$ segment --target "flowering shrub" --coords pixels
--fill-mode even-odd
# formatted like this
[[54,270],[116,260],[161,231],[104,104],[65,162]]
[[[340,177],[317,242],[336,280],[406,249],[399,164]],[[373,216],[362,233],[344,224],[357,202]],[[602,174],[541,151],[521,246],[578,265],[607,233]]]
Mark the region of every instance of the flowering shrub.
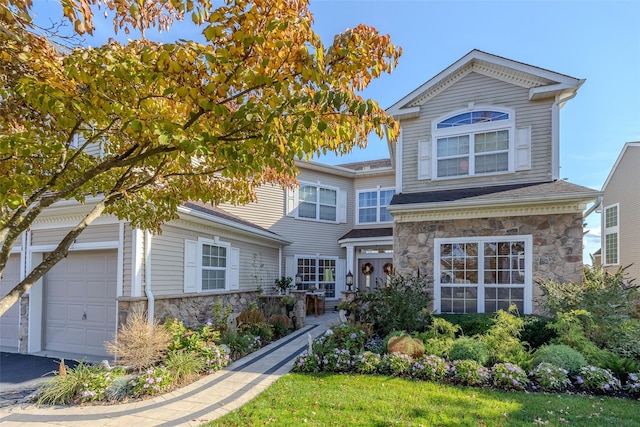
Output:
[[633,395],[637,395],[640,394],[640,372],[636,373],[631,373],[628,375],[628,379],[626,383],[624,388],[630,393]]
[[366,351],[358,355],[354,356],[354,366],[356,371],[363,374],[373,374],[377,372],[382,358],[379,353],[371,351]]
[[91,401],[102,400],[105,396],[105,392],[112,382],[112,378],[123,372],[119,369],[114,372],[112,377],[112,371],[94,367],[90,367],[88,370],[88,374],[85,379],[85,382],[80,393],[80,397],[82,401]]
[[165,390],[171,385],[172,380],[167,369],[163,367],[153,367],[155,368],[150,368],[145,372],[136,376],[134,379],[134,394],[139,395],[143,395],[148,394],[153,395]]
[[371,352],[376,353],[380,355],[386,351],[385,340],[379,337],[374,337],[364,343],[364,349]]
[[320,371],[321,367],[319,358],[316,354],[312,353],[310,355],[307,351],[303,351],[299,356],[298,355],[294,361],[293,372],[299,372],[316,373]]
[[609,370],[592,366],[586,366],[581,368],[578,376],[576,376],[575,382],[581,389],[593,392],[600,392],[609,393],[621,389],[621,383]]
[[354,361],[349,350],[336,348],[332,352],[325,355],[321,360],[323,366],[323,370],[331,372],[348,372],[353,370],[355,362]]
[[390,375],[405,376],[409,374],[413,365],[413,361],[411,357],[405,354],[397,353],[392,353],[390,354],[385,354],[382,358],[379,368],[379,373]]
[[529,383],[529,380],[526,372],[518,366],[510,363],[496,363],[491,369],[492,377],[494,386],[504,389],[511,390],[524,390]]
[[[228,365],[230,361],[230,357],[229,353],[224,350],[221,346],[213,345],[203,349],[202,353],[205,358],[205,368],[207,373],[211,374],[223,368]],[[254,337],[258,339],[258,345],[259,343],[259,337]]]
[[536,367],[531,374],[533,380],[542,390],[555,391],[561,390],[570,386],[571,382],[568,377],[568,371],[549,363],[543,362]]
[[450,371],[450,367],[446,360],[440,357],[433,355],[426,355],[416,360],[415,360],[411,368],[411,375],[416,378],[431,381],[441,381],[446,378]]
[[453,376],[453,380],[457,383],[463,385],[475,386],[485,384],[489,379],[489,370],[477,362],[472,360],[457,360],[452,363],[451,369]]

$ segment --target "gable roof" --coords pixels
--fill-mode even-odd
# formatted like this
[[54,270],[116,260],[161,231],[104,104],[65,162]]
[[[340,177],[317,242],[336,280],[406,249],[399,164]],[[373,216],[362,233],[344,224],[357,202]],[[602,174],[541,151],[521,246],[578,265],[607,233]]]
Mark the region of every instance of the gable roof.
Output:
[[471,72],[479,73],[529,89],[529,99],[532,100],[571,95],[584,83],[585,79],[579,79],[477,50],[473,50],[401,99],[386,110],[388,114],[392,115],[397,119],[416,117],[419,113],[420,105]]
[[629,149],[635,148],[640,148],[640,142],[627,142],[623,147],[616,161],[610,171],[602,187],[602,191],[604,191],[608,185],[610,180],[615,172],[625,153]]
[[401,193],[394,196],[388,208],[390,212],[405,210],[404,208],[412,209],[449,208],[470,206],[506,206],[521,203],[539,203],[574,200],[591,200],[596,199],[600,192],[561,180],[556,181],[519,184],[432,191],[413,193]]

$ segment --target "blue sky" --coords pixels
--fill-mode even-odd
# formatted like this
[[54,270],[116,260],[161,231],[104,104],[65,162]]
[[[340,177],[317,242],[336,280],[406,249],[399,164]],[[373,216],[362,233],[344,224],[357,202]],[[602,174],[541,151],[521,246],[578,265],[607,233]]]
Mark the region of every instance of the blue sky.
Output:
[[[479,50],[586,80],[576,98],[568,102],[561,111],[561,176],[573,183],[600,190],[625,141],[640,141],[640,1],[430,1],[310,0],[316,29],[326,44],[330,44],[335,34],[362,23],[374,26],[382,33],[388,33],[395,44],[402,47],[403,53],[396,71],[372,83],[363,95],[377,100],[385,109],[473,49]],[[386,144],[372,137],[366,150],[357,150],[341,158],[330,156],[320,160],[332,164],[382,158],[388,156]],[[585,239],[585,254],[599,249],[600,218],[596,213],[588,218],[589,233]],[[97,45],[112,36],[112,24],[97,15],[97,34],[89,43]],[[162,36],[164,40],[199,37],[195,27],[185,24]],[[56,2],[52,0],[35,0],[34,9],[42,18],[55,8]]]

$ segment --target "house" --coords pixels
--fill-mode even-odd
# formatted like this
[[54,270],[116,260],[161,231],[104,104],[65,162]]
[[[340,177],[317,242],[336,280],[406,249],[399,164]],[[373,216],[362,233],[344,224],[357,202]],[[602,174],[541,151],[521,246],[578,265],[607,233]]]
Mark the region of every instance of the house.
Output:
[[[210,317],[212,303],[218,299],[239,311],[255,300],[258,286],[269,292],[275,279],[284,276],[300,278],[302,287],[324,289],[328,308],[337,305],[346,289],[346,275],[353,274],[355,287],[361,291],[385,285],[391,273],[426,275],[433,292],[435,312],[492,312],[514,303],[522,313],[536,312],[537,280],[580,281],[582,266],[582,229],[584,208],[600,193],[559,179],[559,120],[561,107],[575,95],[584,81],[479,51],[475,49],[387,109],[401,122],[401,134],[396,144],[389,144],[389,158],[339,165],[299,161],[299,187],[291,191],[270,185],[257,189],[258,202],[243,206],[226,204],[215,207],[195,202],[180,207],[180,218],[164,225],[162,234],[153,236],[106,215],[81,234],[65,260],[54,267],[2,320],[2,347],[30,353],[55,352],[104,355],[102,344],[135,307],[144,308],[157,319],[173,316],[193,325]],[[1,284],[4,291],[22,278],[88,207],[65,201],[49,211],[17,244]]]
[[640,190],[637,185],[640,181],[640,142],[627,142],[624,146],[608,176],[602,188],[601,241],[601,264],[608,272],[615,273],[620,267],[626,267],[625,273],[629,280],[640,281]]

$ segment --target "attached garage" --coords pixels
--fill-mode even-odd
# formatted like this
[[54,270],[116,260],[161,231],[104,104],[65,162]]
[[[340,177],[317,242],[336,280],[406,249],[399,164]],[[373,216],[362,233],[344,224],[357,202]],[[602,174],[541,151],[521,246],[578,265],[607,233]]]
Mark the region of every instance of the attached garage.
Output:
[[[19,309],[20,302],[18,301],[3,315],[0,318],[0,347],[4,350],[12,352],[18,351],[19,341],[18,335],[19,333]],[[20,255],[11,255],[5,268],[2,274],[2,279],[0,282],[0,295],[4,296],[7,293],[20,281]]]
[[117,250],[96,250],[71,252],[48,272],[44,279],[44,307],[43,344],[44,350],[98,356],[106,356],[104,343],[113,339],[116,328],[117,257]]

